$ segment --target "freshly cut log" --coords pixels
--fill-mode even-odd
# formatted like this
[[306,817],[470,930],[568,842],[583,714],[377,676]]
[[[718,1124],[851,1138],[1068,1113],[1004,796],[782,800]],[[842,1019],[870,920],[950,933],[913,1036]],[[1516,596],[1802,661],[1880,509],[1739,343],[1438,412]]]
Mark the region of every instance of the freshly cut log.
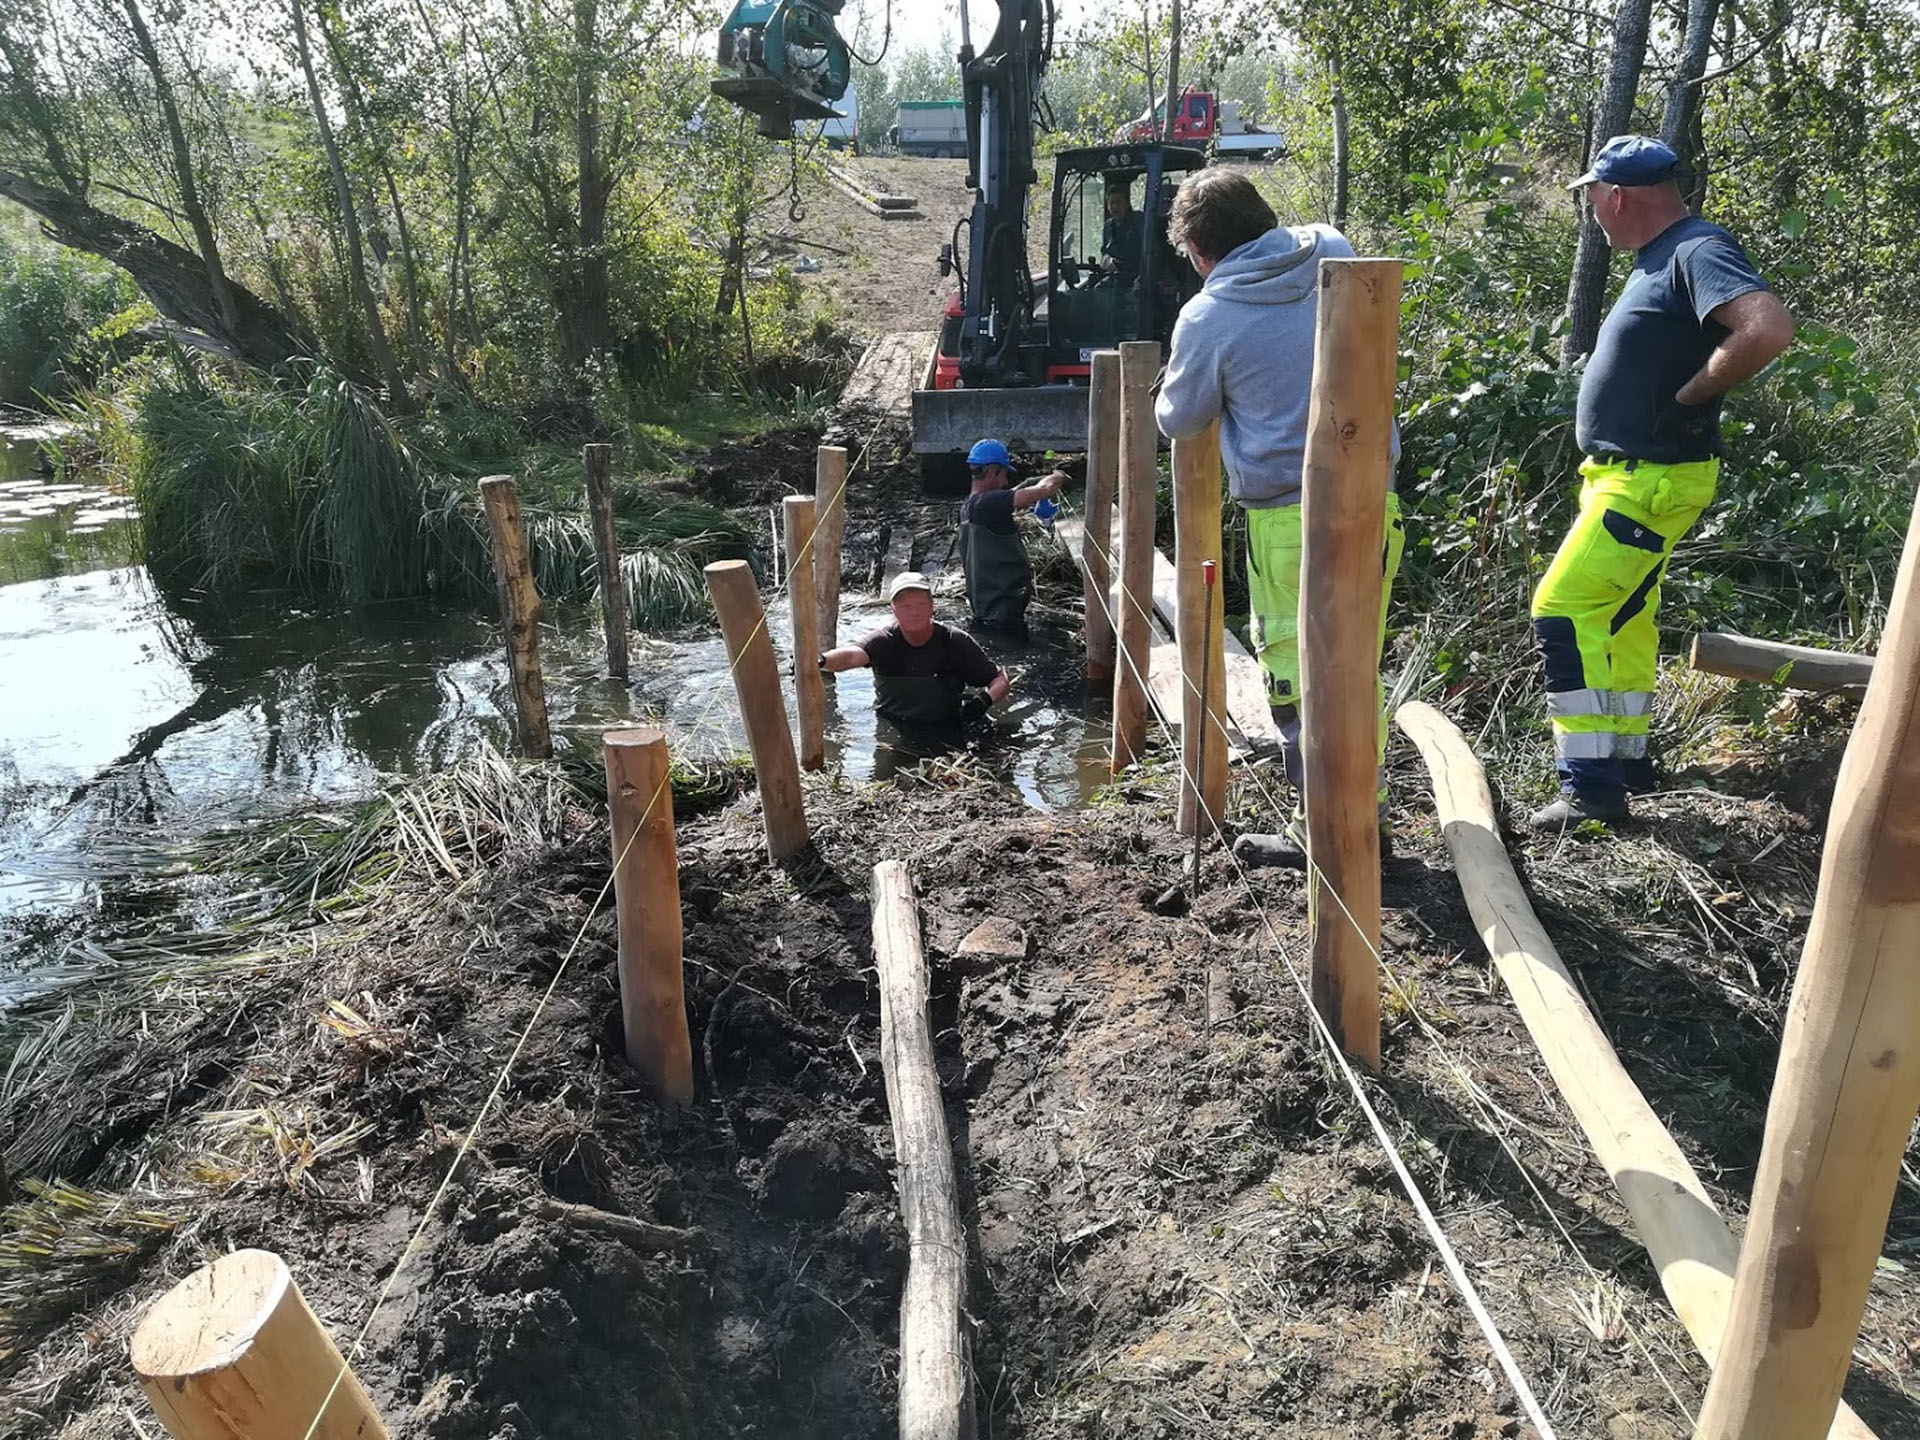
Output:
[[911,882],[904,862],[889,859],[874,868],[872,886],[872,935],[880,988],[882,1062],[891,1116],[901,1204],[909,1245],[908,1270],[901,1303],[899,1394],[900,1440],[972,1440],[975,1429],[965,1322],[967,1255],[950,1140],[936,1068],[928,999],[928,976]]
[[1875,657],[1762,640],[1730,633],[1703,632],[1694,637],[1689,660],[1694,670],[1745,680],[1776,683],[1793,688],[1808,690],[1864,688],[1871,678]]
[[[1432,777],[1438,814],[1474,923],[1565,1102],[1620,1192],[1678,1318],[1709,1365],[1715,1364],[1730,1310],[1739,1247],[1690,1164],[1626,1071],[1530,905],[1500,838],[1484,770],[1459,729],[1433,707],[1417,702],[1400,706],[1395,721],[1420,750]],[[1867,1440],[1874,1432],[1843,1406],[1828,1433],[1835,1440]]]

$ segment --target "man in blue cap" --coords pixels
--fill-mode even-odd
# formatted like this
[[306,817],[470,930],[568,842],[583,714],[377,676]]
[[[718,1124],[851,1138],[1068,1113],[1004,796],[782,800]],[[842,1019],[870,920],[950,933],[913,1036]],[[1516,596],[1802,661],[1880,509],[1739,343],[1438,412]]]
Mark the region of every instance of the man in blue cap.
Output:
[[1719,424],[1722,396],[1770,363],[1792,341],[1793,320],[1729,232],[1689,213],[1678,186],[1679,157],[1657,139],[1624,135],[1606,142],[1590,170],[1571,183],[1614,248],[1635,251],[1633,270],[1599,332],[1579,390],[1575,431],[1583,459],[1579,515],[1534,594],[1531,612],[1545,670],[1562,797],[1529,817],[1531,827],[1555,830],[1583,819],[1618,820],[1628,814],[1627,794],[1655,785],[1647,744],[1657,674],[1659,586],[1673,549],[1713,499],[1723,447]]
[[1066,477],[1058,470],[1035,482],[1014,488],[1017,475],[1007,447],[997,439],[983,439],[974,445],[967,456],[972,488],[960,511],[958,545],[974,628],[1021,634],[1025,631],[1025,614],[1032,591],[1030,564],[1015,524],[1015,513],[1052,499]]

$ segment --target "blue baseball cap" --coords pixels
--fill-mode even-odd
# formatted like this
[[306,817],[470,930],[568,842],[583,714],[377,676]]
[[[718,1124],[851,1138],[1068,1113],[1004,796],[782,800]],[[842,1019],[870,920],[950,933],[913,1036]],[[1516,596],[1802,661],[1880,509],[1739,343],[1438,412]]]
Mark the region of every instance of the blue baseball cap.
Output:
[[967,462],[970,467],[980,467],[997,464],[1012,471],[1013,465],[1011,456],[1004,444],[996,439],[983,439],[976,442],[971,448],[967,457]]
[[1678,155],[1658,139],[1637,135],[1613,137],[1602,147],[1589,170],[1568,185],[1568,189],[1577,189],[1596,182],[1625,187],[1648,186],[1672,179],[1680,163]]

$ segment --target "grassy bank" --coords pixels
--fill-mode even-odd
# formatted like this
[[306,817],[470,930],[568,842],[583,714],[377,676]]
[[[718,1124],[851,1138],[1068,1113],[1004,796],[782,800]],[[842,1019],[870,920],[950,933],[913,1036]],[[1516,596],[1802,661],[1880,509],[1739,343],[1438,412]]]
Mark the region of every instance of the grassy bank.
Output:
[[[126,371],[112,395],[94,394],[69,409],[84,428],[64,449],[74,463],[98,462],[131,494],[141,513],[144,563],[170,593],[231,597],[271,588],[354,603],[430,595],[465,603],[487,603],[494,593],[489,540],[474,483],[484,475],[507,473],[517,480],[537,581],[548,600],[586,598],[598,583],[577,438],[533,434],[514,418],[467,403],[393,420],[356,387],[322,370],[303,389],[239,380],[187,356],[175,356]],[[752,536],[740,518],[688,491],[684,478],[691,455],[732,436],[812,421],[831,382],[815,390],[684,398],[639,407],[627,424],[614,430],[616,523],[634,623],[644,629],[670,625],[704,612],[700,567],[714,559],[748,555]]]

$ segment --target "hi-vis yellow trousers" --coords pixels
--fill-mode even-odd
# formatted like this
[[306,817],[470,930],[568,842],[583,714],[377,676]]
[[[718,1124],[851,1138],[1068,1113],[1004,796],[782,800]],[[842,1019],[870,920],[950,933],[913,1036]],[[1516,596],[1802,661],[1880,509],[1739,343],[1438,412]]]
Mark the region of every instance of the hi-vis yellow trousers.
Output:
[[1607,801],[1621,800],[1632,770],[1645,766],[1658,660],[1657,614],[1664,572],[1674,547],[1713,500],[1719,467],[1717,460],[1661,465],[1621,459],[1585,459],[1578,517],[1535,592],[1530,610],[1546,673],[1549,709],[1563,789]]

